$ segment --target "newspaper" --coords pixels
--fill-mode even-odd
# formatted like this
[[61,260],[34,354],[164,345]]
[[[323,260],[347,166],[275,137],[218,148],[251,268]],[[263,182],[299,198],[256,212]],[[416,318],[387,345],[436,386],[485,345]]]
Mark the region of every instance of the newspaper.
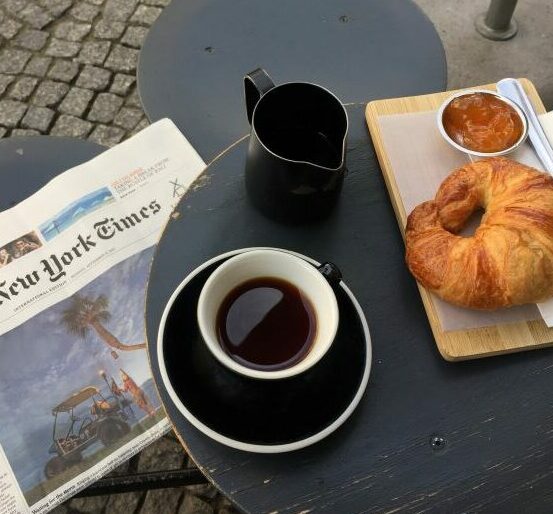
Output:
[[146,351],[144,319],[144,292],[154,247],[169,216],[181,195],[206,165],[170,119],[157,122],[125,142],[60,175],[29,198],[0,215],[0,514],[45,513],[118,465],[167,431],[169,426],[152,381]]

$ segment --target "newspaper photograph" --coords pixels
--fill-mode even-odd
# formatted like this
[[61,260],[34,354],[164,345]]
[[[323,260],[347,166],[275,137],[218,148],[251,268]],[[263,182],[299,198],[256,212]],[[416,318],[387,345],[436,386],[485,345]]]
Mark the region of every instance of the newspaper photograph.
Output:
[[24,201],[0,214],[0,514],[47,512],[142,449],[170,429],[149,370],[145,334],[145,290],[154,247],[169,216],[182,195],[206,165],[170,119],[157,122],[125,142],[60,175]]

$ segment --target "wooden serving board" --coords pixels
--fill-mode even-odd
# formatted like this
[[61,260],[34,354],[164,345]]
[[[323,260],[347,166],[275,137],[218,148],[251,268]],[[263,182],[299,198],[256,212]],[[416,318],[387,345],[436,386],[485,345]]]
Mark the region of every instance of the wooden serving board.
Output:
[[[426,289],[419,285],[419,289],[438,348],[442,356],[449,361],[465,360],[546,347],[553,345],[553,328],[548,328],[542,320],[506,324],[466,330],[446,331],[442,329],[432,297]],[[406,224],[407,215],[399,192],[391,163],[384,146],[378,120],[379,116],[395,114],[404,114],[436,110],[454,91],[419,96],[380,100],[368,103],[366,107],[366,120],[394,210],[403,236]],[[520,79],[538,114],[545,113],[545,108],[534,85],[528,79]],[[495,90],[495,83],[479,87]]]

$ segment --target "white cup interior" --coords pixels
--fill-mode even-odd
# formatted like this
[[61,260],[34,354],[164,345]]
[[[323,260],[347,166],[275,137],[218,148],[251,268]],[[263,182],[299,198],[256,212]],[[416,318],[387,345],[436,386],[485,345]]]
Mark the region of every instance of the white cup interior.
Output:
[[[199,298],[197,312],[199,326],[203,339],[214,356],[224,365],[236,372],[253,378],[270,379],[285,378],[303,372],[320,360],[332,344],[337,331],[339,315],[335,294],[324,276],[313,266],[300,258],[285,252],[273,250],[253,250],[235,256],[220,265],[211,275],[204,285]],[[287,281],[299,288],[311,302],[316,315],[317,331],[309,352],[303,359],[289,368],[278,370],[260,370],[247,367],[233,360],[221,346],[218,340],[216,322],[219,309],[224,300],[231,291],[244,282],[258,277],[273,277]]]

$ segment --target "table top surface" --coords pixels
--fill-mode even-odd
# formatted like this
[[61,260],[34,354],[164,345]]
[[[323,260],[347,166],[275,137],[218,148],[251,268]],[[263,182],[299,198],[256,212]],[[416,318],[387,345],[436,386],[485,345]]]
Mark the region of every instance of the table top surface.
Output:
[[83,163],[107,149],[93,142],[71,138],[42,136],[40,137],[13,137],[0,140],[0,211],[13,206],[31,195],[60,173],[70,168]]
[[420,9],[410,0],[284,0],[275,1],[241,0],[198,0],[193,2],[176,0],[166,7],[150,30],[141,50],[138,69],[138,86],[144,108],[151,122],[167,116],[173,120],[207,163],[248,130],[242,91],[243,75],[258,67],[265,68],[277,84],[292,81],[308,81],[317,83],[331,90],[345,103],[426,93],[446,89],[446,64],[443,46],[432,24]]
[[[348,106],[350,125],[347,160],[349,171],[339,205],[328,219],[312,226],[283,226],[262,217],[246,200],[243,182],[243,168],[248,139],[243,139],[210,164],[197,183],[183,198],[160,241],[152,267],[147,296],[147,328],[151,367],[165,406],[177,432],[201,470],[245,512],[421,512],[504,512],[523,507],[533,512],[550,512],[553,506],[552,478],[553,424],[550,389],[553,379],[553,351],[543,350],[460,363],[444,362],[436,349],[416,284],[404,264],[404,245],[364,122],[364,105]],[[161,385],[156,349],[157,330],[162,311],[172,291],[189,272],[209,258],[234,249],[255,246],[269,246],[290,249],[323,261],[336,262],[367,316],[372,341],[373,363],[368,387],[354,415],[331,436],[313,446],[289,454],[263,455],[234,450],[206,438],[182,417]]]

